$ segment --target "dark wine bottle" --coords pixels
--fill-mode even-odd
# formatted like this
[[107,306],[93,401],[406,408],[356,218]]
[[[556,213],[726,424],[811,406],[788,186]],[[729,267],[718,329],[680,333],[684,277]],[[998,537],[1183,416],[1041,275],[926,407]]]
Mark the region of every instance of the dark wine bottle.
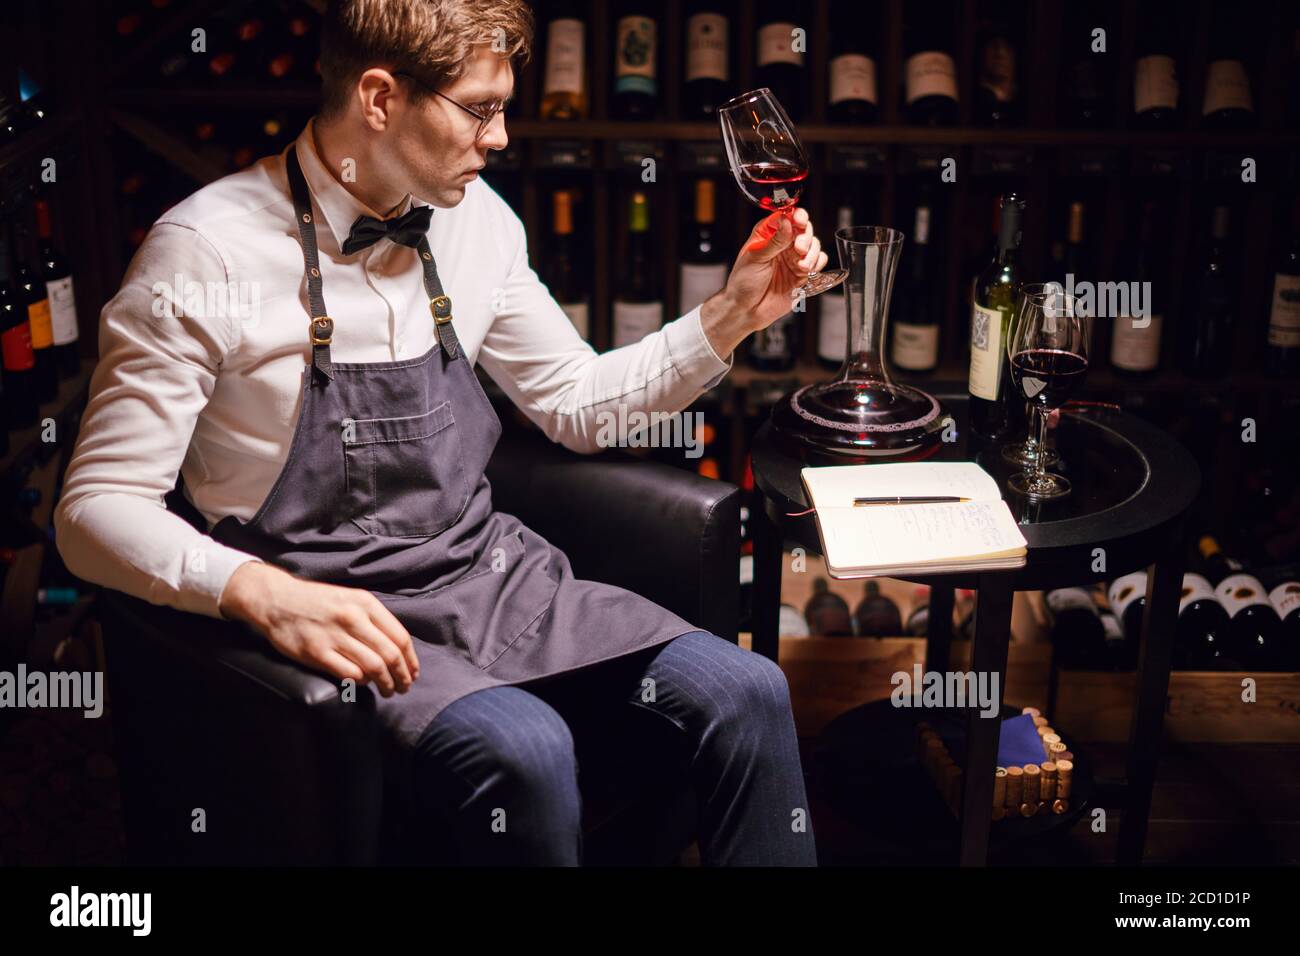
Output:
[[831,16],[831,57],[829,65],[829,119],[835,123],[864,125],[876,122],[879,113],[876,74],[876,60],[873,54],[874,39],[878,33],[879,11],[875,4],[864,0],[852,0],[833,5]]
[[[1084,1],[1066,4],[1062,41],[1063,56],[1059,113],[1063,125],[1075,128],[1097,129],[1109,126],[1113,120],[1112,71],[1101,39],[1111,35],[1107,6]],[[1101,35],[1093,35],[1097,29],[1104,31]]]
[[1172,129],[1177,125],[1180,87],[1177,71],[1177,26],[1181,18],[1170,5],[1164,2],[1150,2],[1142,7],[1136,39],[1136,61],[1134,65],[1134,116],[1136,124],[1147,129]]
[[941,0],[908,3],[906,7],[905,34],[905,65],[904,90],[906,119],[910,124],[925,126],[954,126],[958,119],[958,90],[955,62],[953,58],[953,11],[951,5]]
[[1088,587],[1067,587],[1044,592],[1044,600],[1053,617],[1051,638],[1057,663],[1065,668],[1091,670],[1101,669],[1105,662],[1105,643],[1100,611]]
[[651,240],[648,202],[645,192],[636,192],[630,197],[629,206],[626,266],[620,272],[613,318],[613,347],[617,348],[640,341],[647,335],[660,329],[663,323],[663,302],[661,272]]
[[1159,368],[1163,314],[1163,271],[1157,276],[1155,266],[1154,224],[1155,204],[1149,201],[1143,204],[1137,242],[1128,252],[1132,275],[1143,300],[1142,304],[1145,315],[1139,316],[1130,291],[1129,314],[1116,316],[1111,343],[1111,363],[1118,373],[1137,378],[1151,375]]
[[1022,105],[1021,85],[1019,77],[1019,57],[1023,38],[1008,0],[987,0],[980,8],[981,12],[976,49],[975,118],[979,125],[1002,128],[1018,125],[1021,121]]
[[654,117],[658,108],[658,24],[650,4],[641,0],[632,0],[622,5],[622,15],[617,19],[614,76],[613,114],[623,119],[648,119]]
[[1147,573],[1143,569],[1116,578],[1110,584],[1106,593],[1110,610],[1119,620],[1123,629],[1126,646],[1137,647],[1140,639],[1141,625],[1147,588]]
[[590,334],[589,309],[589,296],[583,281],[586,271],[580,265],[574,233],[573,214],[573,194],[567,190],[556,190],[553,195],[553,218],[551,242],[545,253],[541,278],[548,290],[583,338],[588,339]]
[[1275,269],[1267,335],[1267,370],[1274,375],[1293,378],[1300,374],[1300,199],[1294,207],[1291,241],[1280,253]]
[[720,0],[694,0],[688,7],[686,27],[685,75],[682,90],[682,112],[685,119],[712,120],[718,108],[731,96],[729,52],[729,24],[727,6]]
[[1249,12],[1244,12],[1234,6],[1220,3],[1211,5],[1212,14],[1209,51],[1202,108],[1202,121],[1207,129],[1222,131],[1240,131],[1254,127],[1255,117],[1250,79],[1245,62],[1247,43],[1244,27],[1253,23],[1254,19]]
[[854,636],[853,623],[848,604],[837,594],[831,591],[825,578],[819,577],[813,581],[814,594],[805,605],[804,614],[810,633],[814,636]]
[[1235,667],[1228,650],[1229,617],[1208,579],[1198,573],[1186,573],[1183,579],[1173,653],[1173,665],[1180,669],[1205,670],[1223,670]]
[[38,410],[33,379],[34,359],[29,321],[25,305],[19,298],[11,283],[10,244],[7,229],[0,225],[0,351],[4,375],[5,422],[10,429],[25,428],[36,423]]
[[869,579],[864,585],[864,596],[854,611],[854,620],[857,636],[876,637],[900,636],[904,633],[900,612],[896,603],[880,592],[879,582]]
[[1021,281],[1017,264],[1022,235],[1021,224],[1025,204],[1015,193],[1008,193],[1001,200],[997,251],[991,263],[976,277],[973,290],[971,331],[971,352],[968,385],[972,430],[985,439],[1000,437],[1009,428],[1010,381],[1006,351],[1008,329],[1020,291]]
[[16,231],[14,287],[19,300],[27,312],[34,362],[31,379],[33,392],[38,403],[52,401],[58,393],[58,376],[54,354],[50,304],[45,284],[28,261],[26,254],[29,244],[26,235]]
[[933,371],[938,363],[939,324],[935,301],[936,284],[933,280],[930,234],[932,219],[932,206],[929,197],[923,197],[915,209],[912,234],[908,238],[912,247],[905,253],[901,281],[896,288],[893,311],[897,318],[891,320],[893,338],[891,356],[893,365],[906,371],[921,373]]
[[782,0],[764,0],[759,4],[757,19],[758,27],[755,65],[755,87],[767,87],[780,102],[792,121],[799,122],[803,117],[806,97],[807,83],[805,62],[807,41],[806,29],[794,13],[799,7]]
[[1187,341],[1186,369],[1189,375],[1205,379],[1220,377],[1227,371],[1231,350],[1230,337],[1235,301],[1228,250],[1230,208],[1224,204],[1214,208],[1211,235],[1203,265],[1195,277],[1195,284],[1190,297],[1193,326]]
[[1300,670],[1300,574],[1292,568],[1277,570],[1263,576],[1262,580],[1269,593],[1269,600],[1282,622],[1279,659],[1281,666],[1287,670]]
[[1085,236],[1085,205],[1083,201],[1077,200],[1070,203],[1068,211],[1068,223],[1064,255],[1064,274],[1058,278],[1067,289],[1071,287],[1071,279],[1075,284],[1092,278]]
[[716,227],[715,202],[716,187],[713,179],[701,178],[695,184],[693,217],[687,228],[679,276],[679,314],[685,315],[724,287],[729,273],[729,266],[725,252],[719,245]]
[[1215,588],[1215,593],[1230,617],[1232,656],[1246,667],[1267,669],[1284,664],[1281,640],[1281,621],[1260,580],[1245,570],[1240,562],[1223,554],[1216,539],[1206,535],[1200,539],[1198,547],[1205,564],[1206,575]]
[[768,326],[755,332],[750,338],[749,353],[749,362],[754,368],[765,371],[785,371],[794,367],[797,350],[798,328],[793,310],[780,317]]
[[[841,288],[832,290],[816,297],[818,312],[818,329],[817,352],[819,364],[828,369],[837,370],[843,366],[847,358],[848,344],[848,326],[845,291]],[[836,212],[836,229],[852,228],[853,207],[843,202]]]
[[539,116],[545,120],[580,120],[588,117],[588,84],[585,67],[586,57],[586,27],[580,5],[572,0],[548,6],[549,19],[546,25],[546,39],[545,60]]

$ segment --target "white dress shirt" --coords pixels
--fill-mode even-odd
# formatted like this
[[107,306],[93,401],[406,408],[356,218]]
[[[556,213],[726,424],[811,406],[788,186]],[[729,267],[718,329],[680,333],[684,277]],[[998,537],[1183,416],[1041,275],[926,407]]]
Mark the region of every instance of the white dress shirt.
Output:
[[[286,151],[206,186],[166,212],[153,226],[129,266],[122,287],[100,314],[100,357],[54,522],[60,553],[73,574],[153,602],[218,617],[221,592],[234,569],[254,556],[219,544],[164,508],[163,498],[181,472],[190,499],[211,526],[229,514],[246,521],[255,514],[282,468],[297,418],[303,370],[310,353],[304,263],[285,170]],[[524,230],[519,218],[485,182],[475,179],[456,208],[434,210],[428,235],[462,346],[549,437],[579,452],[595,451],[601,410],[679,411],[726,374],[732,361],[718,358],[702,330],[699,307],[631,346],[597,355],[580,336],[529,265]],[[434,330],[416,250],[384,240],[348,257],[340,248],[358,214],[380,217],[346,191],[318,158],[310,122],[293,144],[313,196],[326,312],[335,320],[332,355],[338,362],[380,362],[416,356],[432,347]]]

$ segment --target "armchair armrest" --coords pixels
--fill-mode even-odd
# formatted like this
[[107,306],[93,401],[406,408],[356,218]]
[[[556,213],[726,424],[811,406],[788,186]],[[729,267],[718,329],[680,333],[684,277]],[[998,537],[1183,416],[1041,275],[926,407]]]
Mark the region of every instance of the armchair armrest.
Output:
[[585,457],[568,451],[538,433],[510,431],[501,440],[487,469],[496,509],[515,515],[565,553],[578,577],[616,585],[634,591],[732,643],[738,640],[739,593],[740,493],[734,485],[617,452]]

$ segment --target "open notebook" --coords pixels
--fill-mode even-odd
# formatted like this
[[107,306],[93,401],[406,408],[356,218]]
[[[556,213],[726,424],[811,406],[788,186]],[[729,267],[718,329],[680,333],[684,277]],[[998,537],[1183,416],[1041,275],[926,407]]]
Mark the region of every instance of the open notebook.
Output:
[[[992,477],[974,462],[921,462],[803,468],[801,474],[816,514],[818,529],[830,574],[838,578],[915,573],[941,573],[966,570],[1019,568],[1025,564],[1027,544]],[[956,496],[972,499],[968,502],[854,506],[855,497]]]

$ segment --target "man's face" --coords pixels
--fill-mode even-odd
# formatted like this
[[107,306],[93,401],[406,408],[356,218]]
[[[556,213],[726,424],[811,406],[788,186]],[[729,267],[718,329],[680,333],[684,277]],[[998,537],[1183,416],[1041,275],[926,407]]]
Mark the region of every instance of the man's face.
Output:
[[[463,199],[466,186],[484,166],[488,149],[503,149],[508,143],[503,114],[495,116],[479,139],[474,138],[480,122],[467,111],[439,96],[429,93],[424,101],[414,106],[406,96],[406,107],[395,116],[392,143],[396,164],[409,178],[409,190],[416,197],[442,208],[454,207]],[[456,101],[484,113],[491,100],[508,98],[513,92],[513,72],[508,58],[493,52],[487,44],[476,48],[465,71],[457,80],[439,91]],[[413,81],[399,78],[399,83],[409,86]]]

